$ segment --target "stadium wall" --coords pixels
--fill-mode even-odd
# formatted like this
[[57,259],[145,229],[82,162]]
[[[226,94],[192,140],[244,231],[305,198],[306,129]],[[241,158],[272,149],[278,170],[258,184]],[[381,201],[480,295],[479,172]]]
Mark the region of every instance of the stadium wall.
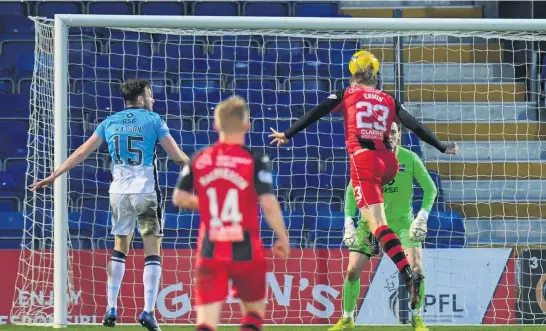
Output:
[[[429,324],[479,324],[484,323],[515,324],[516,308],[514,260],[512,250],[499,248],[473,248],[469,249],[425,249],[424,259],[427,281],[426,303],[424,316]],[[288,261],[270,259],[269,269],[275,272],[268,274],[268,324],[332,324],[341,315],[343,271],[349,255],[346,251],[318,250],[292,250],[292,256]],[[105,250],[82,250],[72,252],[71,264],[74,266],[71,279],[75,281],[69,291],[70,312],[69,323],[98,323],[102,317],[96,314],[105,310],[106,296],[106,274],[103,266],[107,264],[109,255]],[[160,323],[193,323],[196,317],[191,307],[193,250],[165,250],[163,261],[164,271],[157,306],[157,315]],[[20,254],[20,250],[3,250],[3,285],[0,289],[0,324],[11,323],[51,323],[53,310],[53,288],[44,286],[40,291],[31,293],[25,292],[14,293]],[[398,324],[397,297],[398,282],[394,266],[386,259],[374,258],[361,277],[362,297],[357,317],[357,324]],[[127,267],[120,298],[121,323],[133,323],[143,299],[143,289],[139,282],[144,261],[142,251],[136,249],[127,260]],[[13,297],[22,305],[31,304],[35,307],[40,307],[44,314],[31,320],[10,320],[9,315]],[[230,298],[222,316],[222,323],[237,323],[240,317],[236,301]],[[53,282],[43,282],[50,287]]]

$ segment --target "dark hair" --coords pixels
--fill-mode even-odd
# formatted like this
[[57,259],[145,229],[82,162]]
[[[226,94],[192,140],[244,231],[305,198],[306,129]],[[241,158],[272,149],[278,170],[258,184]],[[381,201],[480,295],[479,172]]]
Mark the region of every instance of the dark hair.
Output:
[[146,88],[151,88],[150,82],[146,80],[134,79],[130,79],[126,81],[121,85],[121,92],[122,96],[126,103],[133,104],[137,101],[138,96],[140,96],[144,94]]
[[378,82],[378,78],[377,74],[373,74],[373,72],[370,68],[366,70],[357,72],[352,76],[351,81],[359,85],[363,85],[377,87]]

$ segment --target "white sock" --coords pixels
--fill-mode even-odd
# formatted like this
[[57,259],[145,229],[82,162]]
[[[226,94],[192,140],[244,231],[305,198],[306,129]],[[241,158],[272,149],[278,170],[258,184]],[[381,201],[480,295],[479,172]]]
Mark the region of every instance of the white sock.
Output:
[[114,250],[111,257],[110,264],[110,272],[108,275],[107,290],[107,294],[108,308],[117,308],[117,301],[121,285],[125,270],[125,265],[126,255],[118,251]]
[[344,311],[343,314],[343,318],[353,318],[354,314],[354,311],[350,312],[348,312]]
[[160,256],[156,255],[152,255],[145,258],[145,264],[143,276],[144,292],[144,311],[149,312],[153,311],[156,303],[156,299],[158,294],[159,286],[161,275],[161,260]]

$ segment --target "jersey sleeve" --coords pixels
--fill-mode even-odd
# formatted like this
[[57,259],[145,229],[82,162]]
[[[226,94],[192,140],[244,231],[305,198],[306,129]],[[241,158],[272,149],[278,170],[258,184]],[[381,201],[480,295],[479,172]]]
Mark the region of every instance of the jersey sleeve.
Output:
[[105,136],[106,134],[106,130],[108,119],[106,119],[100,123],[97,127],[95,131],[95,135],[96,133],[102,140],[106,140]]
[[194,186],[194,177],[192,168],[192,164],[191,163],[184,166],[180,174],[177,185],[176,187],[180,190],[186,191],[189,192],[193,192]]
[[285,136],[289,139],[293,138],[292,137],[332,111],[336,110],[341,103],[346,89],[343,89],[331,94],[326,100],[322,101],[319,105],[307,112],[301,117],[289,128],[284,132]]
[[357,208],[356,199],[355,201],[354,191],[352,186],[352,182],[350,181],[346,189],[344,208],[345,217],[349,217],[353,218],[356,214]]
[[260,195],[273,193],[273,186],[272,188],[273,178],[269,161],[269,156],[262,154],[254,153],[254,184],[257,195]]
[[418,183],[421,187],[423,189],[424,195],[421,207],[423,209],[430,213],[431,210],[437,195],[437,189],[435,184],[422,161],[415,153],[412,153],[413,158],[414,170],[414,176]]
[[161,139],[170,134],[169,128],[168,127],[165,121],[157,114],[155,114],[155,128],[158,140]]

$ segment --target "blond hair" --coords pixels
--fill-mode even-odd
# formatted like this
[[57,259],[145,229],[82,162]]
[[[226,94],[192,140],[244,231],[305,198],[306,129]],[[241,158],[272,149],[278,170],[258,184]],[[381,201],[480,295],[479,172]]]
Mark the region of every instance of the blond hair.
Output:
[[249,111],[246,102],[242,97],[237,96],[233,96],[217,105],[215,109],[215,115],[214,113],[216,127],[219,131],[227,133],[236,133],[245,131],[245,125],[249,118]]
[[363,71],[357,72],[351,77],[350,84],[363,85],[369,86],[376,87],[378,83],[378,75],[373,73],[373,69],[369,68]]

